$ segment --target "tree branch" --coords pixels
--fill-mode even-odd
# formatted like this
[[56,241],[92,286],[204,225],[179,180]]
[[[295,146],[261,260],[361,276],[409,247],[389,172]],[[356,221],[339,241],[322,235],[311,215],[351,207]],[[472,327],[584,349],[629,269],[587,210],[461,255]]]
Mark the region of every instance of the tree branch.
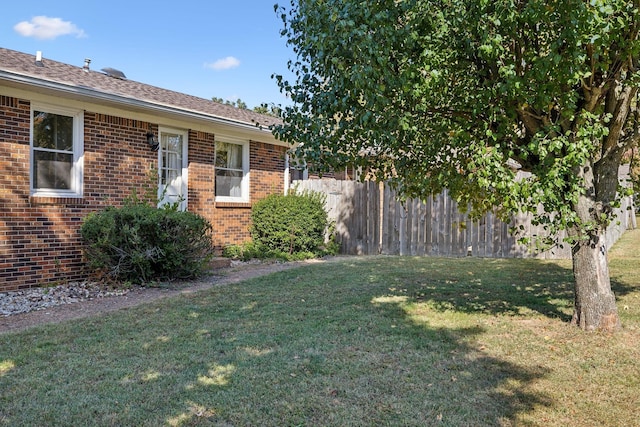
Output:
[[[618,150],[624,150],[625,146],[621,142],[623,138],[622,131],[629,115],[631,111],[631,102],[636,96],[638,92],[638,88],[627,86],[622,89],[619,95],[615,97],[615,106],[610,106],[613,110],[613,117],[609,126],[609,133],[604,142],[602,149],[602,157],[606,157]],[[612,90],[611,92],[617,92]]]
[[518,117],[525,127],[526,131],[529,136],[535,135],[542,127],[544,119],[541,115],[537,114],[536,111],[529,107],[519,106],[517,110]]

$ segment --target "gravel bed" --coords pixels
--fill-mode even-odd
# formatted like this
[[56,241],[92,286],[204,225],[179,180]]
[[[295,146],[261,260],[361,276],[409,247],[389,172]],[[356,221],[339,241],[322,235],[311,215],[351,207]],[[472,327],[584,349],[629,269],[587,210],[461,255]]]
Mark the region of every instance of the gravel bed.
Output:
[[50,307],[113,296],[121,296],[128,293],[129,289],[109,289],[99,283],[89,282],[74,282],[52,287],[36,288],[0,293],[0,316],[8,316],[16,314],[45,309]]
[[[125,289],[115,289],[107,287],[103,284],[89,281],[65,283],[57,286],[34,288],[24,290],[7,292],[0,292],[0,318],[23,313],[42,310],[56,306],[75,303],[108,297],[121,296],[129,294],[128,298],[139,292],[132,292],[142,288],[136,286]],[[267,262],[259,260],[242,261],[232,260],[230,264],[231,269],[227,271],[228,279],[254,277],[253,270],[275,271],[300,264],[300,263]],[[319,262],[319,260],[307,260],[306,263]],[[0,332],[3,327],[0,323]]]

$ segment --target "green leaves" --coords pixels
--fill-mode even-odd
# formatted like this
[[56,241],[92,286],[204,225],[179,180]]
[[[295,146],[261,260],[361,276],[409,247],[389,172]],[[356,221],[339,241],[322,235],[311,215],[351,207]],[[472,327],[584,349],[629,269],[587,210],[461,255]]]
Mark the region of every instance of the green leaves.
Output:
[[212,225],[200,216],[192,212],[167,209],[159,209],[143,202],[127,203],[124,207],[108,207],[102,211],[91,213],[84,219],[81,229],[81,235],[86,244],[85,251],[89,268],[97,275],[102,275],[104,279],[144,284],[150,281],[196,277],[204,271],[207,261],[213,255],[212,236]]
[[325,196],[319,193],[307,192],[301,194],[291,193],[287,195],[273,194],[255,203],[252,209],[251,220],[252,220],[251,235],[255,244],[269,250],[291,255],[295,253],[319,253],[325,242],[325,234],[328,230],[330,225],[325,208]]
[[[340,168],[346,164],[361,166],[377,179],[395,179],[407,196],[425,197],[444,188],[481,210],[495,205],[514,210],[536,211],[540,202],[548,212],[559,212],[553,220],[562,226],[575,222],[571,207],[590,184],[577,170],[585,167],[594,170],[610,156],[616,168],[621,150],[605,146],[620,133],[611,114],[616,111],[616,99],[628,85],[637,87],[640,78],[636,69],[640,53],[638,34],[640,19],[636,5],[628,0],[585,0],[515,2],[511,0],[483,1],[382,0],[374,2],[339,0],[328,2],[304,0],[293,2],[284,20],[287,40],[298,56],[290,66],[298,77],[294,83],[279,81],[282,91],[291,92],[295,105],[284,111],[284,124],[273,131],[278,138],[297,145],[298,154],[325,168]],[[596,187],[595,196],[605,204],[612,202],[607,192]],[[627,121],[625,133],[633,135],[638,123]],[[517,170],[533,174],[513,184]],[[598,186],[605,186],[605,181],[595,176]]]

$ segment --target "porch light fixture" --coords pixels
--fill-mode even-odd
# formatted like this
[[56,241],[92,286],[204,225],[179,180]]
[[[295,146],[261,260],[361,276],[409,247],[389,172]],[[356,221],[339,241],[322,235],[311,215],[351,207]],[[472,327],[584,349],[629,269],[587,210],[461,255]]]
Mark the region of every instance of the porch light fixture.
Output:
[[147,132],[146,137],[149,145],[153,151],[157,151],[159,147],[159,143],[152,132]]

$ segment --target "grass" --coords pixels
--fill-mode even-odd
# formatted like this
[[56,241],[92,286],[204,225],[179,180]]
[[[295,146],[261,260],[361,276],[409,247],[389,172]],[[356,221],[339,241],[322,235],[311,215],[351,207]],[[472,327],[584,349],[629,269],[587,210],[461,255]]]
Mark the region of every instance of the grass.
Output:
[[640,405],[640,229],[627,233],[611,252],[611,270],[624,330],[614,335],[584,333],[569,325],[572,305],[572,279],[570,262],[514,259],[458,259],[391,257],[351,258],[326,264],[316,264],[94,318],[38,327],[18,333],[0,335],[0,425],[98,426],[372,426],[600,426],[638,426],[637,409]]

